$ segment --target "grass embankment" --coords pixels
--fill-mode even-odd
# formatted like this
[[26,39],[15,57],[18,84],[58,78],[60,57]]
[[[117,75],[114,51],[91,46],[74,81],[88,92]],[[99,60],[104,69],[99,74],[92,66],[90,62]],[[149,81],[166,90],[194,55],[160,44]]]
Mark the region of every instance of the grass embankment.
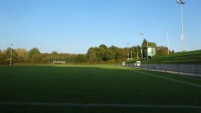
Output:
[[[170,64],[168,63],[175,64],[201,64],[201,50],[197,50],[195,51],[183,52],[177,53],[166,55],[151,59],[151,60],[146,61],[142,61],[142,63],[150,63],[155,64],[153,63],[157,64],[155,63],[162,64]],[[133,62],[129,62],[127,63],[132,63],[136,61],[131,61]]]

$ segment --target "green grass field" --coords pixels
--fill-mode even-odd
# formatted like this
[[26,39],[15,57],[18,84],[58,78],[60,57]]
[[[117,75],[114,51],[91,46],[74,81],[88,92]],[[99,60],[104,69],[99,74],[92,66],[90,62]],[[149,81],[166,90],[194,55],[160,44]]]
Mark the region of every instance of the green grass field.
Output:
[[73,113],[131,113],[135,112],[139,113],[180,113],[178,112],[187,113],[201,113],[201,78],[190,77],[164,73],[154,72],[143,70],[120,67],[103,65],[97,66],[75,66],[70,66],[0,66],[0,113]]

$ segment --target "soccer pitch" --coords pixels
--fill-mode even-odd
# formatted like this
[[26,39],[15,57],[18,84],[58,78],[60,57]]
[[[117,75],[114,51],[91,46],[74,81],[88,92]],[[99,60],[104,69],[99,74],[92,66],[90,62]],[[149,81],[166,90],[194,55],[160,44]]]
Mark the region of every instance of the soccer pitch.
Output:
[[201,113],[201,78],[199,78],[163,73],[130,68],[120,67],[109,65],[85,66],[73,65],[71,66],[0,66],[0,113],[20,113],[24,112],[29,113],[69,113],[131,113],[135,112],[146,113],[171,113],[175,112],[176,113],[180,112],[185,113]]

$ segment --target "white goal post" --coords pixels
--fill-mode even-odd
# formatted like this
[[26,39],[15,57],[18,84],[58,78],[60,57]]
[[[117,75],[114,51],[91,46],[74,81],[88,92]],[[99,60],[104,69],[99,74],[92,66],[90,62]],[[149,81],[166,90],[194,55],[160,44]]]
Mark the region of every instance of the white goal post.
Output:
[[58,64],[60,64],[65,65],[65,61],[53,61],[53,65]]

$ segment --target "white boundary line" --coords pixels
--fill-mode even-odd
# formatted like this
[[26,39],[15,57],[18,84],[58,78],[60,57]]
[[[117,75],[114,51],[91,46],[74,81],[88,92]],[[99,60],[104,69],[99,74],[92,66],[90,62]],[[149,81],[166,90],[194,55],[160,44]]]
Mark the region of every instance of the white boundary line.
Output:
[[164,108],[177,109],[175,108],[180,109],[201,109],[201,106],[185,105],[157,105],[141,104],[109,104],[93,103],[89,104],[79,103],[53,103],[37,102],[0,102],[0,105],[5,105],[20,106],[18,105],[23,106],[48,106],[46,107],[50,106],[54,106],[59,107],[57,106],[66,107],[96,107],[94,108],[101,107],[111,107],[118,108],[116,107],[121,108]]
[[133,71],[137,73],[148,75],[150,75],[156,77],[165,79],[177,82],[189,85],[199,87],[201,87],[201,85],[192,83],[190,82],[183,81],[170,78],[157,75],[149,73],[136,71],[137,70],[132,70],[127,68],[127,70]]
[[1,72],[13,72],[20,71],[29,70],[27,69],[16,69],[12,70],[4,70],[0,71]]

